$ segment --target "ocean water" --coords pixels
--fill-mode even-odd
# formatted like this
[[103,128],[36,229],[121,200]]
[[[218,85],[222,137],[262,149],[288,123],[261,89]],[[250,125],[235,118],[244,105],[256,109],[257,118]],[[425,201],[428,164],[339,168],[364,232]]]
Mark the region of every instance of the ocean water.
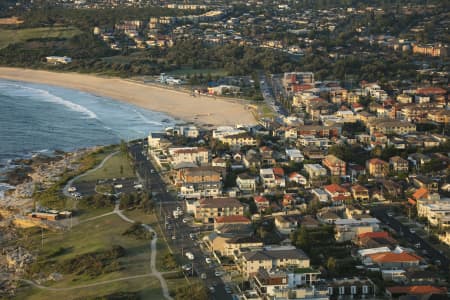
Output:
[[79,91],[45,85],[4,80],[0,80],[0,170],[8,167],[12,160],[19,158],[28,157],[36,153],[51,153],[55,150],[71,151],[79,148],[117,143],[121,140],[129,140],[146,137],[149,131],[160,130],[175,123],[175,120],[162,113],[147,110],[131,105]]

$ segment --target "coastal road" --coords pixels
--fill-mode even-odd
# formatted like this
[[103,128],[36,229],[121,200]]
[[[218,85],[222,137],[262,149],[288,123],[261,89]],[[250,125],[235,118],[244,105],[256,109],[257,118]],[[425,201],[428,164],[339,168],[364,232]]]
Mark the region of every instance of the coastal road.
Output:
[[403,224],[393,215],[388,213],[389,209],[389,206],[378,206],[371,208],[371,214],[378,219],[384,223],[388,225],[393,229],[401,236],[403,236],[414,244],[420,244],[420,248],[426,250],[428,254],[431,258],[433,264],[440,260],[440,268],[448,273],[450,265],[450,261],[448,257],[447,257],[436,249],[427,241],[419,236],[415,233],[411,231],[409,227]]
[[[158,214],[161,227],[165,232],[166,239],[171,245],[174,252],[182,257],[185,263],[193,266],[195,273],[199,276],[204,272],[208,278],[204,282],[207,287],[214,287],[214,292],[209,294],[211,299],[224,300],[231,300],[232,296],[225,291],[225,286],[221,277],[215,276],[215,272],[219,264],[206,262],[207,252],[202,250],[201,246],[202,241],[197,238],[206,230],[211,230],[211,226],[192,226],[191,222],[183,222],[184,216],[177,219],[173,218],[173,211],[179,208],[185,211],[184,201],[180,201],[174,194],[167,190],[167,186],[157,169],[147,157],[146,152],[145,141],[132,144],[129,147],[129,151],[135,162],[136,169],[144,182],[145,187],[154,195],[155,210]],[[194,260],[190,262],[185,255],[188,251],[194,255]],[[190,238],[193,233],[196,237]]]

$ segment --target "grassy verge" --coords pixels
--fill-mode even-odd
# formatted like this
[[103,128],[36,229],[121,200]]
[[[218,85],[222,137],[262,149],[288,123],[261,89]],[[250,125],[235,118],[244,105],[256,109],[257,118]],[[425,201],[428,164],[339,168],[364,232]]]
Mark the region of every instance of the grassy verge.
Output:
[[22,42],[32,39],[37,39],[54,38],[65,39],[70,38],[81,33],[81,31],[74,27],[58,27],[44,27],[21,29],[0,29],[0,49],[6,47],[11,44]]

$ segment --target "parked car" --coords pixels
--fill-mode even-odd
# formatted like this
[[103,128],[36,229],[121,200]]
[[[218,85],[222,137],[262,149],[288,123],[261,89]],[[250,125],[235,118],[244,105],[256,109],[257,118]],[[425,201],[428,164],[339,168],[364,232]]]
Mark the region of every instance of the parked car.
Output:
[[195,259],[194,255],[190,252],[186,252],[185,255],[189,260],[194,260]]

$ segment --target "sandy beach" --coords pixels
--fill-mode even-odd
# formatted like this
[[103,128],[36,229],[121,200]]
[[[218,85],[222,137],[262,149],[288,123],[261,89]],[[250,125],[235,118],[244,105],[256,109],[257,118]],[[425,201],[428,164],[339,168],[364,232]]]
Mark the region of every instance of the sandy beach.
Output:
[[193,122],[200,125],[211,124],[215,126],[225,125],[246,124],[254,124],[255,120],[251,112],[245,105],[224,99],[202,96],[193,97],[187,93],[182,91],[178,91],[118,78],[104,78],[93,75],[89,75],[74,73],[64,73],[15,68],[0,68],[0,78],[5,79],[36,83],[51,85],[78,90],[109,98],[120,101],[126,102],[150,110],[166,113],[171,116],[184,121]]

